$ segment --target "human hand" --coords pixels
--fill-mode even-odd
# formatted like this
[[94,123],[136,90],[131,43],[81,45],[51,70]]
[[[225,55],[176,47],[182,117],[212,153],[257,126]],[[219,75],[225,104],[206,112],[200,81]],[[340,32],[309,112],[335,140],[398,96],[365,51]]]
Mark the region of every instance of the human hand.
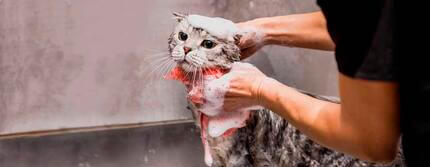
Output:
[[212,116],[218,115],[221,111],[237,111],[245,109],[250,109],[250,107],[261,105],[261,101],[260,96],[261,92],[261,87],[264,82],[269,78],[254,66],[248,63],[235,62],[232,66],[232,68],[230,72],[222,76],[221,78],[213,80],[207,83],[204,88],[205,103],[201,106],[200,110],[207,115]]
[[237,23],[236,25],[238,28],[238,32],[241,36],[241,38],[238,45],[241,50],[241,58],[243,59],[251,56],[265,45],[266,45],[266,36],[260,25],[260,23],[258,19],[257,20],[253,20],[245,22]]

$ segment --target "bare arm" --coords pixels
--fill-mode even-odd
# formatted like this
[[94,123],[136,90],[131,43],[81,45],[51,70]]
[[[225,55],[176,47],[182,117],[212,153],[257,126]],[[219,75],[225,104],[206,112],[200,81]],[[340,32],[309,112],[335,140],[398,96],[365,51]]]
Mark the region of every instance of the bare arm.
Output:
[[243,55],[244,57],[248,57],[265,45],[270,44],[316,49],[325,50],[334,50],[335,46],[328,33],[326,26],[326,21],[324,16],[321,11],[309,13],[264,18],[260,18],[253,20],[236,24],[243,31],[249,31],[250,33],[243,38],[239,44],[242,49]]
[[[236,69],[229,72],[238,74],[230,80],[230,86],[225,96],[224,109],[233,111],[237,108],[237,104],[261,104],[282,116],[303,132],[319,143],[336,150],[350,154],[362,159],[377,162],[385,162],[393,160],[397,151],[397,145],[400,137],[397,83],[392,82],[374,81],[355,79],[339,74],[339,80],[341,104],[336,104],[312,98],[276,81],[265,76],[255,68],[238,64]],[[239,28],[243,30],[250,28],[258,30],[247,34],[240,42],[243,56],[248,57],[264,45],[273,44],[327,50],[333,50],[335,46],[328,33],[325,23],[325,19],[321,12],[301,14],[258,19],[238,24]]]
[[372,81],[354,79],[340,74],[339,77],[341,104],[336,104],[315,99],[307,96],[272,79],[267,79],[263,80],[264,87],[260,90],[261,103],[266,107],[271,109],[290,121],[290,122],[319,143],[337,150],[353,155],[362,159],[379,162],[385,162],[393,160],[396,154],[398,141],[400,136],[398,102],[397,84],[392,82]]

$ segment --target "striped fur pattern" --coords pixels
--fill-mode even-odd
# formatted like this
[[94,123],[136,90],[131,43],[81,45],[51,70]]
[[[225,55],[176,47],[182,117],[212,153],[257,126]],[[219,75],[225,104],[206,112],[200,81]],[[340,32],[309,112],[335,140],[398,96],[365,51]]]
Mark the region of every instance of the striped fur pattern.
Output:
[[[212,166],[217,167],[242,167],[255,166],[284,167],[282,166],[293,167],[340,166],[354,167],[365,166],[394,166],[398,167],[405,166],[402,156],[400,151],[396,160],[389,164],[376,164],[364,162],[322,146],[316,143],[309,138],[284,119],[267,109],[252,112],[251,118],[247,121],[247,126],[237,130],[234,135],[228,137],[208,138],[211,148],[212,156],[214,160]],[[205,62],[207,66],[214,65],[221,66],[225,68],[229,68],[231,64],[239,59],[240,55],[240,51],[235,43],[224,41],[220,39],[215,39],[218,44],[222,46],[218,49],[207,51],[204,56],[208,56],[211,62]],[[177,46],[181,46],[181,41],[178,40],[178,32],[183,31],[187,33],[197,35],[190,35],[191,40],[199,40],[211,35],[201,29],[194,28],[185,21],[186,15],[178,14],[174,14],[179,22],[177,26],[169,39],[168,44],[171,55]],[[305,92],[304,93],[317,98],[328,101],[338,102],[332,98],[328,98],[320,96],[315,96]],[[190,106],[189,110],[194,110]]]
[[[378,164],[365,162],[322,146],[316,143],[302,133],[287,121],[281,117],[267,109],[256,111],[254,112],[246,127],[240,129],[232,136],[228,138],[219,137],[217,138],[208,138],[213,152],[214,164],[211,166],[220,167],[235,167],[252,166],[261,167],[265,166],[272,167],[295,167],[299,166],[304,167],[336,166],[343,167],[400,167],[405,166],[401,151],[399,152],[396,160],[388,164]],[[319,96],[315,96],[311,96],[331,102],[333,98],[327,98]]]

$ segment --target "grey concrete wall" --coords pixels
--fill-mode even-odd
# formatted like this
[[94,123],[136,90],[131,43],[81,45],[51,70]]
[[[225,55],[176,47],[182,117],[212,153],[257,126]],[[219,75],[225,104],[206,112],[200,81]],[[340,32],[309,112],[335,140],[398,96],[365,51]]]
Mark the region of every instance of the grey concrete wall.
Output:
[[[242,21],[259,17],[308,12],[318,10],[314,0],[164,0],[157,1],[137,0],[0,0],[0,135],[15,133],[121,124],[129,124],[190,119],[190,114],[184,109],[185,103],[183,87],[175,82],[157,80],[153,77],[148,77],[148,61],[154,60],[151,55],[166,49],[166,40],[175,23],[171,18],[170,12],[177,11],[224,17],[236,21]],[[203,166],[203,153],[198,133],[192,124],[177,124],[175,125],[155,126],[131,129],[28,138],[0,140],[0,167],[91,167],[188,166]],[[305,49],[267,46],[248,61],[255,64],[267,74],[291,86],[326,95],[337,95],[336,69],[332,53]]]
[[24,138],[0,141],[0,166],[3,167],[204,167],[203,149],[198,131],[192,123],[187,124],[154,126],[121,130],[75,134],[70,134],[58,136],[47,136],[39,138]]
[[[213,16],[219,16],[236,21],[242,21],[258,17],[300,13],[318,10],[313,0],[182,0],[165,0],[159,1],[137,0],[0,0],[0,131],[2,135],[26,132],[122,124],[130,124],[188,119],[192,116],[185,109],[185,102],[183,86],[172,81],[165,81],[149,77],[151,56],[166,49],[167,38],[176,22],[171,19],[171,12],[176,11]],[[336,70],[332,53],[303,49],[268,46],[249,60],[268,74],[291,86],[296,87],[320,94],[337,95]]]

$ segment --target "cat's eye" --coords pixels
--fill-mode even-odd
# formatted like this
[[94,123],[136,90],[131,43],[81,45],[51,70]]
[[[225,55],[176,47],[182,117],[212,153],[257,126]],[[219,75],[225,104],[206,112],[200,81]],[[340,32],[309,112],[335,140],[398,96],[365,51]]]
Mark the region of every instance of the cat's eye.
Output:
[[179,40],[184,41],[186,41],[188,37],[188,35],[183,32],[179,32],[179,36],[178,34]]
[[204,40],[201,44],[202,47],[209,49],[213,48],[216,44],[212,41],[208,40]]

